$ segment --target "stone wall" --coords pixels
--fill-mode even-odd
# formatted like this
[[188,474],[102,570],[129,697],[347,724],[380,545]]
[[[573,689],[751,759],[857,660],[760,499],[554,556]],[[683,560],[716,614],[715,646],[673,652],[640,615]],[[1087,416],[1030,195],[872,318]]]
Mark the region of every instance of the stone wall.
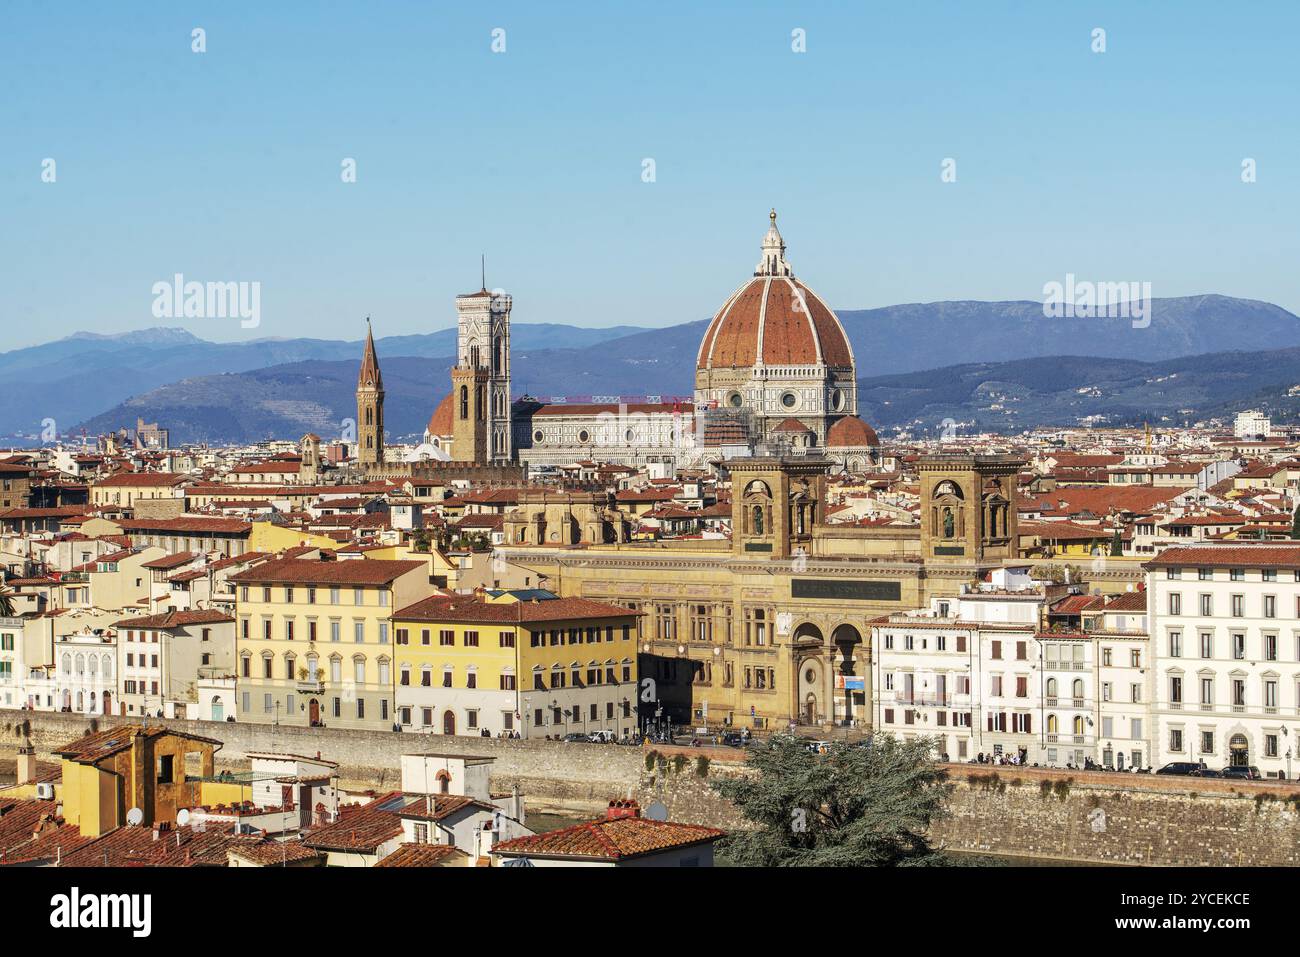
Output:
[[[950,849],[1011,857],[1128,865],[1300,866],[1300,786],[1290,784],[1041,769],[947,765],[954,789],[947,817],[935,823],[931,838]],[[420,752],[494,756],[491,787],[503,792],[518,784],[530,810],[598,815],[612,798],[635,797],[644,807],[658,800],[666,805],[671,819],[734,829],[745,825],[735,808],[718,797],[708,782],[746,772],[742,764],[717,760],[720,752],[712,752],[706,778],[698,775],[698,750],[662,747],[651,761],[640,748],[540,741],[303,728],[150,719],[158,723],[225,742],[217,754],[217,768],[241,766],[248,752],[269,751],[321,756],[339,763],[344,785],[380,789],[399,787],[399,755]],[[86,716],[0,710],[0,750],[16,750],[20,722],[30,721],[32,741],[41,757],[82,735],[89,725]],[[99,718],[104,725],[138,724],[138,719]]]
[[[624,746],[386,732],[261,725],[228,722],[149,719],[149,723],[220,740],[224,744],[217,752],[218,769],[242,766],[248,752],[289,752],[337,761],[343,786],[379,789],[400,787],[400,755],[423,752],[495,757],[490,784],[494,791],[507,791],[517,783],[531,809],[602,810],[611,798],[628,796],[645,766],[641,749]],[[0,749],[16,749],[20,742],[15,729],[25,720],[31,723],[31,740],[41,757],[84,734],[90,723],[86,715],[0,710]],[[140,718],[98,717],[99,727],[140,724]]]
[[1295,866],[1300,863],[1300,787],[1285,784],[1161,776],[1022,768],[982,769],[975,765],[948,766],[955,789],[949,805],[950,816],[934,825],[931,837],[952,849],[1028,858],[1129,865]]

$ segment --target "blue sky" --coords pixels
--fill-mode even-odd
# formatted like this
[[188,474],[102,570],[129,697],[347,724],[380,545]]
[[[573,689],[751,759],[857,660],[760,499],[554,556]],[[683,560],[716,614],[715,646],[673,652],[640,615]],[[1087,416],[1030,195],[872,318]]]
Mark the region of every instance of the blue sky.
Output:
[[[398,3],[7,3],[0,17],[0,276],[4,277],[0,350],[85,330],[108,333],[153,326],[151,285],[178,272],[195,281],[260,281],[262,325],[248,330],[232,320],[192,319],[182,325],[203,338],[234,341],[269,336],[360,337],[368,313],[379,335],[422,333],[453,324],[453,295],[477,288],[480,252],[487,254],[489,284],[514,293],[516,322],[662,325],[707,317],[754,268],[769,206],[776,206],[795,271],[837,309],[948,299],[1038,299],[1049,280],[1151,281],[1155,297],[1213,292],[1267,300],[1300,313],[1300,130],[1294,56],[1300,4],[1150,3]],[[1256,160],[1258,182],[1241,183],[1241,161]],[[191,52],[192,28],[206,30],[207,53]],[[340,181],[345,157],[357,160],[357,183]],[[941,162],[956,159],[957,182],[941,182]],[[791,52],[793,29],[805,29],[807,53]],[[56,160],[57,182],[41,182],[43,159]],[[1090,50],[1095,27],[1106,29],[1106,53]],[[491,52],[493,28],[505,29],[506,52]],[[642,159],[654,158],[656,182],[642,182]]]

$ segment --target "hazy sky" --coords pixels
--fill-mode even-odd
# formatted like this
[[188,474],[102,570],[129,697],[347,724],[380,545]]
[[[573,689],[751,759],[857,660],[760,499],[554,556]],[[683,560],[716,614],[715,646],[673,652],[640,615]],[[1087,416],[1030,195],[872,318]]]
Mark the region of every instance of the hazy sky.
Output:
[[[87,330],[108,333],[154,326],[152,284],[181,272],[188,280],[260,282],[261,326],[251,330],[228,318],[175,323],[212,340],[283,336],[360,337],[368,313],[379,336],[425,332],[452,324],[454,294],[478,288],[480,253],[487,253],[488,283],[514,293],[515,321],[659,325],[707,317],[753,269],[771,205],[777,208],[794,270],[837,309],[945,299],[1038,299],[1049,280],[1150,281],[1155,297],[1212,292],[1269,300],[1300,313],[1300,92],[1294,50],[1300,3],[894,3],[402,3],[379,0],[351,3],[6,3],[0,9],[0,350]],[[1242,183],[1243,159],[1256,161],[1257,183]],[[193,28],[206,30],[206,53],[192,52]],[[344,159],[356,160],[356,183],[341,181]],[[941,181],[944,159],[956,159],[956,182]],[[793,30],[805,30],[807,52],[792,51]],[[42,182],[43,160],[54,159],[56,182]],[[1096,27],[1105,29],[1105,53],[1092,52]],[[655,182],[643,182],[644,159],[654,159]],[[491,49],[496,28],[504,31],[505,52]]]

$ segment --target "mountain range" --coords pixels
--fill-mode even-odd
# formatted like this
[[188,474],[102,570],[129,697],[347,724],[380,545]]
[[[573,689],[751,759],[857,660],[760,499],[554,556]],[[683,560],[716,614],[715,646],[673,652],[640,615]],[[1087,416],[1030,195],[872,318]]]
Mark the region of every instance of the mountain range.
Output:
[[[1130,319],[1044,318],[1042,303],[1025,301],[908,304],[838,313],[855,351],[860,381],[860,413],[878,428],[938,429],[943,419],[1006,431],[1105,416],[1110,423],[1184,422],[1258,404],[1282,418],[1300,411],[1288,391],[1300,378],[1300,319],[1278,306],[1253,300],[1207,295],[1152,300],[1150,326],[1135,328]],[[212,343],[178,327],[107,336],[81,333],[47,344],[0,354],[0,379],[7,395],[0,407],[0,434],[33,437],[50,418],[61,433],[98,432],[135,424],[136,415],[170,428],[173,441],[244,442],[273,436],[294,438],[311,428],[326,437],[339,434],[343,420],[355,414],[353,393],[362,340],[266,339],[242,343]],[[708,321],[704,320],[651,329],[628,326],[594,329],[557,324],[512,323],[513,391],[542,397],[605,394],[691,394],[696,354]],[[418,435],[437,401],[445,394],[455,349],[454,328],[426,334],[379,338],[377,344],[387,390],[386,420],[393,440]]]

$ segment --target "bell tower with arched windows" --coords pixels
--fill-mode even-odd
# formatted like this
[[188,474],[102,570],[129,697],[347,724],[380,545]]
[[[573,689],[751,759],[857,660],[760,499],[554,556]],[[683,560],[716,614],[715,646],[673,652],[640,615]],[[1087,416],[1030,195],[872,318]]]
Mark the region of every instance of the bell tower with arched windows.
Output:
[[926,561],[960,564],[996,562],[1018,558],[1017,502],[1018,493],[1017,474],[1023,463],[1012,455],[935,455],[919,462],[920,483],[922,554]]
[[511,390],[510,371],[510,327],[511,297],[502,291],[488,291],[485,286],[478,292],[457,296],[456,303],[458,322],[458,359],[452,372],[454,441],[453,448],[456,459],[477,464],[508,464],[512,459]]
[[383,415],[384,391],[371,328],[367,317],[367,338],[356,391],[357,407],[357,439],[358,447],[357,460],[363,466],[383,465],[384,461],[384,420]]
[[731,477],[732,489],[732,549],[740,556],[786,559],[797,556],[801,547],[806,554],[811,553],[814,527],[822,522],[825,497],[825,480],[829,462],[817,459],[764,457],[728,460],[726,464]]

